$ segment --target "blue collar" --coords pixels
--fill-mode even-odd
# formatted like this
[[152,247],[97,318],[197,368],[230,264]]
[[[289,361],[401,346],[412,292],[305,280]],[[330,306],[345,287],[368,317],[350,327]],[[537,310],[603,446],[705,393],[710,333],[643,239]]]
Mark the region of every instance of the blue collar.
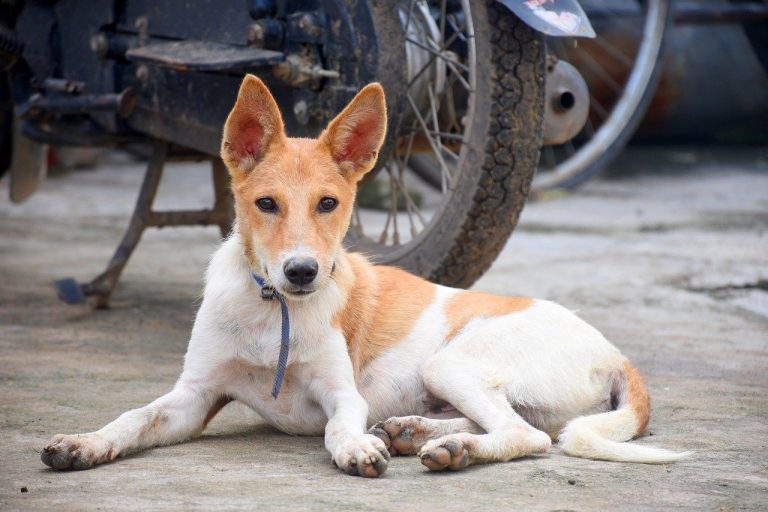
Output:
[[271,286],[261,277],[255,273],[251,274],[261,288],[261,296],[263,300],[268,300],[277,299],[281,307],[281,344],[274,382],[271,394],[276,400],[280,391],[287,365],[289,349],[290,339],[289,335],[290,331],[288,309],[284,297],[275,288]]

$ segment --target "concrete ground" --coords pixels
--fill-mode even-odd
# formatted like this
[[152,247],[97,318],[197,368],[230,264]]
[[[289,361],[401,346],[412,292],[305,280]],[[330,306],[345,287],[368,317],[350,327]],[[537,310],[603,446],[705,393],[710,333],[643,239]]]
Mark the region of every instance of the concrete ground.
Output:
[[[697,452],[689,460],[666,466],[598,462],[567,457],[554,448],[550,454],[507,463],[474,467],[459,473],[431,474],[414,458],[394,458],[384,478],[369,480],[345,476],[333,468],[320,438],[294,438],[259,424],[252,413],[234,404],[224,409],[200,440],[138,454],[92,470],[59,473],[42,466],[38,452],[53,434],[92,431],[130,408],[141,406],[168,390],[178,375],[201,289],[201,274],[219,239],[214,228],[185,228],[148,232],[125,273],[110,310],[96,312],[58,302],[50,282],[64,276],[87,279],[102,269],[123,229],[141,177],[138,164],[116,159],[97,170],[50,178],[39,193],[21,207],[0,200],[0,510],[202,510],[221,509],[302,510],[619,510],[766,510],[768,500],[768,153],[751,150],[709,153],[686,150],[635,149],[613,167],[622,173],[590,182],[576,194],[529,205],[521,223],[495,265],[475,287],[493,292],[524,294],[556,300],[577,311],[630,356],[645,375],[655,402],[649,435],[635,442]],[[164,182],[158,206],[196,207],[209,200],[208,173],[176,166]],[[6,182],[0,184],[0,196],[6,197]]]

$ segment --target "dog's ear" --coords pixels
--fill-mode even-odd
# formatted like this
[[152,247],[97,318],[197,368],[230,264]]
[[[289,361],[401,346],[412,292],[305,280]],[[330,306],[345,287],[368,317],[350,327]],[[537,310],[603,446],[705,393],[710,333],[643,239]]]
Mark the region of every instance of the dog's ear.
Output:
[[346,178],[356,182],[374,166],[380,148],[384,141],[386,133],[387,117],[384,91],[379,83],[371,83],[362,89],[345,108],[328,126],[320,137],[321,143],[327,144],[333,156]]
[[276,102],[264,83],[254,75],[247,74],[240,87],[236,102],[224,125],[221,156],[232,172],[248,173],[262,160],[270,146],[281,141],[285,138],[283,121]]

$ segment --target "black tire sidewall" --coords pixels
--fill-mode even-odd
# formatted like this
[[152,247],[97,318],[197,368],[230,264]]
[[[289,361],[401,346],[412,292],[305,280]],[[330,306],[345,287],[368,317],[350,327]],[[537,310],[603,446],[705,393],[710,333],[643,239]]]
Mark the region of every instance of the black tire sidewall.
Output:
[[[487,270],[503,247],[515,226],[526,199],[538,160],[541,143],[544,96],[544,53],[543,37],[515,17],[510,11],[492,0],[486,3],[473,1],[471,6],[476,44],[476,69],[475,98],[469,139],[455,186],[427,228],[412,241],[399,249],[372,256],[375,261],[399,266],[443,285],[468,287]],[[519,95],[519,100],[508,108],[497,100],[505,94],[514,97]]]

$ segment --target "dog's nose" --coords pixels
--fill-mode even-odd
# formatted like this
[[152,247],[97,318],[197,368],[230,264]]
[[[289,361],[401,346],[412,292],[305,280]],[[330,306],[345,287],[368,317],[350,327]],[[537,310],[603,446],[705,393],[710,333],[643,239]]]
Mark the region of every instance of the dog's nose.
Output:
[[318,265],[317,261],[311,258],[292,258],[285,263],[283,268],[286,278],[293,284],[301,286],[311,283],[317,275],[318,271]]

